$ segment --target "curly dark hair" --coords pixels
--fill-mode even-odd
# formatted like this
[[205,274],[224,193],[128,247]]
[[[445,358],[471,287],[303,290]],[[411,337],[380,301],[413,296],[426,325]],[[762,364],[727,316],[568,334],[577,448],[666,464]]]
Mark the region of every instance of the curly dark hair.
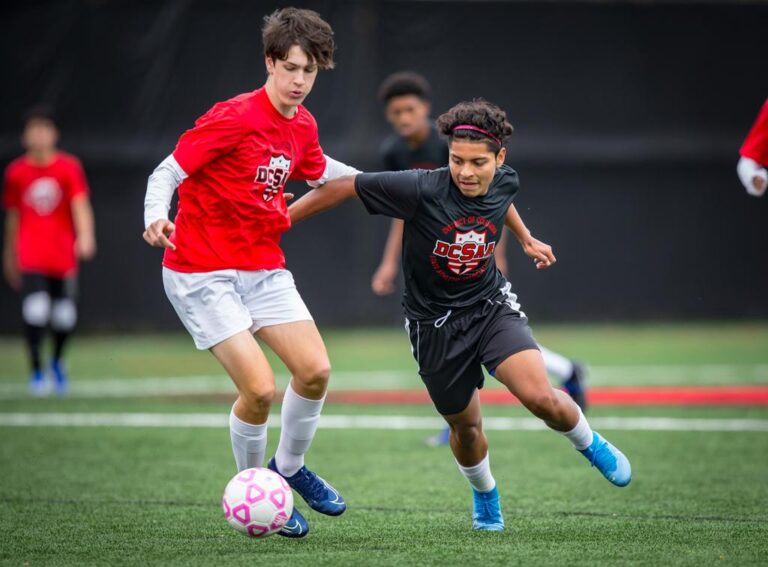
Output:
[[408,95],[414,95],[425,101],[429,101],[431,97],[431,88],[429,83],[425,77],[413,71],[401,71],[389,75],[381,84],[378,91],[378,98],[381,102],[386,104],[391,98]]
[[[513,131],[513,127],[507,119],[506,113],[498,106],[483,99],[479,98],[471,101],[460,102],[443,114],[437,120],[437,127],[439,132],[448,139],[449,143],[454,140],[461,139],[485,142],[491,151],[498,154],[503,144],[511,135]],[[474,127],[485,132],[470,129],[455,129],[461,125]]]
[[292,46],[297,45],[323,70],[334,68],[333,54],[335,49],[334,32],[328,23],[316,12],[311,10],[290,7],[278,10],[264,17],[264,24],[262,30],[262,38],[265,56],[277,60],[284,60]]

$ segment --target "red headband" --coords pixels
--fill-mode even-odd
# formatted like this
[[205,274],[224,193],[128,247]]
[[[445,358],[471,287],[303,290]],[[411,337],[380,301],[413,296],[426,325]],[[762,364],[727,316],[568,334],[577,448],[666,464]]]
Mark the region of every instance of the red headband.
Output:
[[465,124],[460,124],[462,125],[455,126],[452,130],[453,133],[457,130],[469,130],[477,132],[482,134],[491,139],[500,146],[504,146],[503,145],[500,139],[486,130],[480,128],[473,125]]

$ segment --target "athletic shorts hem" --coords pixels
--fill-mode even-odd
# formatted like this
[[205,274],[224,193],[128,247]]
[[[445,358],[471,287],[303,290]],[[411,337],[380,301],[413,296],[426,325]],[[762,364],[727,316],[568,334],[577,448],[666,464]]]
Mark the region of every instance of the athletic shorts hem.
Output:
[[283,319],[272,322],[261,322],[261,324],[255,322],[255,320],[249,329],[252,334],[257,332],[262,329],[281,325],[304,321],[314,321],[310,314],[306,316],[300,316],[293,318]]
[[495,373],[496,368],[506,360],[510,357],[521,352],[528,350],[540,350],[536,343],[532,343],[531,345],[522,345],[510,350],[507,354],[502,357],[498,357],[494,360],[493,364],[489,363],[483,363],[483,364],[489,373]]
[[202,351],[207,350],[240,333],[240,332],[249,330],[249,326],[243,327],[245,328],[238,329],[234,327],[219,335],[212,338],[207,338],[203,341],[199,341],[195,335],[191,335],[197,349]]

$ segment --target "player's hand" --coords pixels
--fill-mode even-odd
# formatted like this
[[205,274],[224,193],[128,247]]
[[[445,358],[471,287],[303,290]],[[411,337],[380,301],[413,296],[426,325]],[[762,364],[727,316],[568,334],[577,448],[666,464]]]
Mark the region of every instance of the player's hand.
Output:
[[537,269],[545,269],[550,267],[557,261],[550,246],[532,237],[530,239],[523,243],[523,249],[526,255],[527,255],[533,259]]
[[3,269],[6,280],[11,288],[17,291],[21,289],[21,276],[15,256],[10,254],[4,254],[3,259]]
[[176,246],[169,239],[170,235],[175,231],[175,224],[167,219],[159,219],[150,224],[148,228],[144,231],[143,236],[144,240],[153,247],[168,248],[176,251]]
[[382,263],[373,275],[371,283],[371,288],[374,293],[379,296],[389,295],[395,292],[396,290],[394,283],[398,271],[398,267],[387,263]]
[[285,192],[286,193],[283,193],[284,200],[287,202],[293,199],[295,195],[293,193],[289,193]]
[[96,253],[96,243],[94,237],[78,237],[75,242],[75,252],[77,257],[81,260],[87,261],[92,259]]
[[752,185],[756,191],[752,195],[758,196],[762,196],[766,190],[766,186],[768,183],[764,177],[760,175],[754,175],[752,178]]

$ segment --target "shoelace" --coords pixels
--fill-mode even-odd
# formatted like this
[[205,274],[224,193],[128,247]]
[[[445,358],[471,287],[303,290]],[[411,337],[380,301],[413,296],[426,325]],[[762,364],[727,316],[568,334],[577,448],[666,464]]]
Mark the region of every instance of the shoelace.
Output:
[[301,473],[302,478],[301,483],[305,486],[309,486],[310,497],[315,500],[319,500],[325,496],[326,490],[324,484],[316,477],[318,476],[304,467]]

